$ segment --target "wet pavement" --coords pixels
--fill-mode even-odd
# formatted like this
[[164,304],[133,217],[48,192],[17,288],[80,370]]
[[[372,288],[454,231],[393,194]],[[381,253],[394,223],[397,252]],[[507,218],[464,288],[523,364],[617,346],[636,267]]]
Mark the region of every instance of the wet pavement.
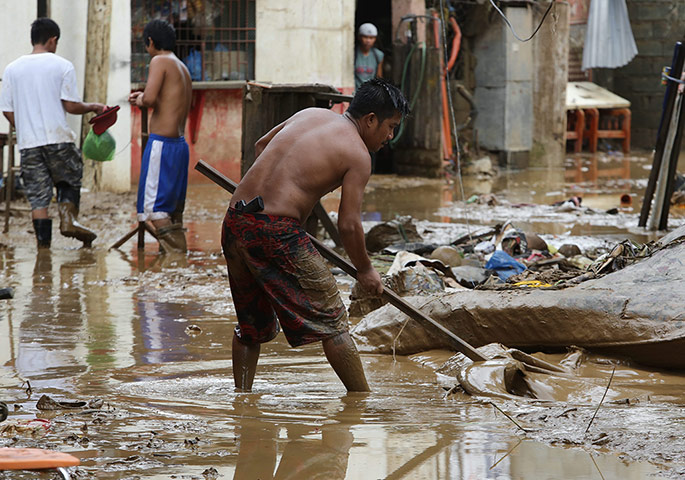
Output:
[[[79,243],[54,236],[52,251],[36,253],[25,211],[12,218],[12,231],[0,240],[1,285],[15,288],[14,300],[0,300],[0,399],[10,406],[10,417],[0,425],[0,446],[53,448],[81,458],[76,478],[119,479],[146,478],[325,479],[642,479],[654,474],[674,478],[684,474],[685,376],[618,364],[614,388],[586,436],[585,431],[616,361],[594,356],[583,375],[591,386],[555,402],[494,400],[447,394],[435,370],[451,353],[437,350],[413,356],[362,355],[372,394],[348,396],[325,359],[320,345],[291,349],[281,335],[263,347],[253,393],[240,395],[233,391],[230,348],[235,317],[219,242],[219,227],[229,196],[212,184],[190,187],[186,213],[190,253],[186,259],[165,262],[150,238],[144,256],[139,256],[133,239],[117,252],[106,248],[134,226],[134,195],[84,194],[83,222],[101,234],[92,250],[77,249]],[[580,244],[597,245],[628,237],[649,238],[635,227],[647,174],[645,157],[595,157],[572,158],[562,171],[503,172],[492,182],[465,183],[466,193],[494,193],[512,203],[551,203],[579,193],[587,206],[601,211],[616,206],[621,193],[631,193],[634,209],[615,216],[600,215],[551,218],[543,207],[463,207],[456,187],[443,181],[377,176],[372,179],[365,202],[365,220],[389,220],[396,214],[409,214],[420,220],[422,234],[448,241],[483,223],[488,225],[515,212],[515,223],[526,222],[554,244],[576,234]],[[44,393],[58,400],[104,400],[102,408],[67,411],[38,411],[35,404]],[[52,473],[0,472],[0,478],[52,478]],[[491,405],[490,400],[526,427],[526,433]],[[349,277],[337,276],[346,298],[351,284]],[[328,210],[336,210],[336,192],[323,201]],[[673,223],[685,221],[681,210],[674,212]]]

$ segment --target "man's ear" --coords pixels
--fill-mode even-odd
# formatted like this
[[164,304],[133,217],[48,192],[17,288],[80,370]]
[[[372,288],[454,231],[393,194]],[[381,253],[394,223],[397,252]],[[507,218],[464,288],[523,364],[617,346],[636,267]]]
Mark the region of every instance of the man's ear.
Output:
[[362,122],[366,127],[371,128],[374,126],[375,125],[373,124],[378,122],[378,118],[376,114],[374,112],[370,112],[362,117]]
[[156,49],[153,39],[150,37],[147,38],[148,42],[147,46],[151,48]]

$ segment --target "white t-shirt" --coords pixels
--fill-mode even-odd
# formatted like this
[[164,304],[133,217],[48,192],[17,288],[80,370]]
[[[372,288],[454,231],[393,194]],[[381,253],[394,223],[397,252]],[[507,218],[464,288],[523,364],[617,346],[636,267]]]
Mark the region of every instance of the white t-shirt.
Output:
[[14,112],[18,148],[22,149],[60,143],[75,143],[76,135],[67,124],[66,113],[61,100],[80,102],[74,67],[69,61],[55,54],[49,53],[23,55],[8,65],[2,78],[2,90],[0,94],[0,112]]

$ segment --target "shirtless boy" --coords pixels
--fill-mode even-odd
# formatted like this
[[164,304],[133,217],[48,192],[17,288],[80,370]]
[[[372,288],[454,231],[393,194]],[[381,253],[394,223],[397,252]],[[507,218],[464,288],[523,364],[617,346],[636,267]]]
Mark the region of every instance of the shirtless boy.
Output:
[[138,221],[150,221],[155,229],[160,246],[164,252],[185,252],[187,248],[182,221],[187,185],[189,150],[183,135],[192,97],[192,85],[188,69],[175,55],[175,29],[164,20],[153,20],[145,26],[143,34],[147,51],[151,57],[147,82],[143,92],[133,92],[129,97],[129,102],[139,107],[151,107],[153,111],[149,126],[150,135],[142,159],[137,204]]
[[361,209],[364,189],[371,173],[370,152],[377,151],[393,137],[393,132],[409,109],[406,100],[398,89],[382,79],[372,79],[360,87],[346,112],[341,115],[321,108],[310,108],[297,113],[270,131],[256,143],[256,161],[243,178],[233,196],[223,224],[222,245],[228,268],[230,285],[238,319],[232,345],[233,372],[236,390],[251,391],[261,344],[271,340],[279,333],[279,322],[290,345],[294,347],[321,340],[327,359],[348,391],[369,391],[368,386],[357,350],[348,332],[347,315],[334,279],[322,258],[314,248],[302,226],[315,204],[324,195],[342,185],[338,225],[344,248],[358,272],[358,282],[369,292],[380,295],[383,288],[379,274],[373,267],[367,254],[361,220]]

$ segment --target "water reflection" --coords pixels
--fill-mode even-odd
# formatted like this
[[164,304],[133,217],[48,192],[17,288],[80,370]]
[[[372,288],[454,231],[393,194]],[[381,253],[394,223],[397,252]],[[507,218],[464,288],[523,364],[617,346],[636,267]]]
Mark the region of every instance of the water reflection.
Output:
[[237,396],[233,404],[239,423],[236,434],[239,439],[238,458],[233,478],[237,480],[254,478],[274,480],[326,478],[332,480],[342,480],[346,478],[349,457],[354,438],[351,429],[359,420],[364,411],[364,402],[362,397],[341,397],[342,408],[339,412],[326,420],[320,428],[298,423],[287,423],[283,426],[265,416],[259,409],[253,398]]

